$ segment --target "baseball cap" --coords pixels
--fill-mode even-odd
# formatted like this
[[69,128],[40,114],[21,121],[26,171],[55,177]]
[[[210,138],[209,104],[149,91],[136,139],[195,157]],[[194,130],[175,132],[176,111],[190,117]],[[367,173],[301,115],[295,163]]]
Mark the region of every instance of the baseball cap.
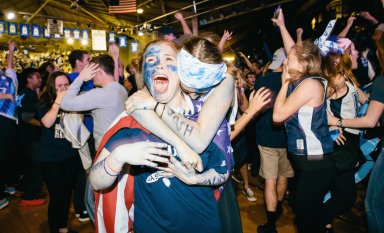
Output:
[[175,34],[179,32],[178,31],[174,31],[171,27],[167,26],[165,26],[161,27],[158,31],[159,35],[160,34],[166,35],[171,33]]
[[379,31],[384,33],[384,23],[383,23],[379,24],[379,25],[375,30],[375,31]]
[[287,55],[285,49],[283,48],[277,49],[273,56],[273,61],[268,68],[269,69],[274,70],[280,67],[284,61],[285,60],[287,59]]

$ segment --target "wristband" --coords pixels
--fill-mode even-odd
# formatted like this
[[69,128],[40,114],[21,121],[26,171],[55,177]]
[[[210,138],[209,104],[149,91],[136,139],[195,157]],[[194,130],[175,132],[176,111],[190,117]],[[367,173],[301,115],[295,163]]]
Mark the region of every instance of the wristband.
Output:
[[109,156],[106,157],[107,164],[110,169],[111,170],[116,173],[120,173],[122,169],[120,171],[116,171],[113,169],[111,167],[108,160]]
[[250,115],[246,112],[244,112],[250,119],[254,120],[254,117]]
[[105,160],[107,159],[107,156],[104,160],[104,169],[107,174],[111,176],[118,176],[119,174],[119,173],[115,175],[111,175],[110,172],[109,174],[105,166],[105,162],[106,164]]
[[53,103],[56,104],[60,106],[61,105],[55,102]]
[[155,113],[156,113],[157,108],[160,103],[161,102],[157,102],[154,109]]
[[164,106],[164,107],[162,112],[160,116],[160,119],[162,119],[162,116],[164,112],[166,105],[165,103]]

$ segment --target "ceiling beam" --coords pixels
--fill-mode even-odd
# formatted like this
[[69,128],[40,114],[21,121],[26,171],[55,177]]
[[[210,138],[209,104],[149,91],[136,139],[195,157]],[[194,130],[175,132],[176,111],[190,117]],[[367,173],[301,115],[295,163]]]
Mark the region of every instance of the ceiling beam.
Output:
[[[59,6],[63,7],[68,8],[68,11],[65,12],[68,12],[69,14],[73,14],[78,16],[81,17],[91,20],[94,20],[94,18],[93,18],[88,15],[84,14],[80,12],[78,12],[70,11],[69,8],[70,6],[57,2],[53,1],[52,0],[49,4],[48,2],[48,6],[59,10],[62,11],[63,11],[63,9],[58,7],[57,6]],[[56,6],[54,4],[58,5]]]
[[[49,1],[52,1],[50,0],[46,0],[40,7],[40,8],[36,10],[34,14],[38,14],[45,6]],[[28,24],[33,18],[35,15],[32,15],[27,21],[26,23]]]

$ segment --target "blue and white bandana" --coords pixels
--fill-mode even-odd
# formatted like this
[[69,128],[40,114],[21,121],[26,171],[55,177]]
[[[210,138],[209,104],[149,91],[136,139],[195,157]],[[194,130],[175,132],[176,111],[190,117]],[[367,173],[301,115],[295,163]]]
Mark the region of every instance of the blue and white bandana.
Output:
[[178,55],[177,65],[179,78],[182,83],[186,86],[190,88],[201,89],[212,87],[218,84],[226,77],[227,67],[224,61],[219,64],[211,64],[203,63],[183,49],[182,49]]
[[344,54],[344,50],[336,43],[332,41],[328,40],[328,39],[332,32],[335,24],[336,23],[336,19],[330,21],[327,26],[326,29],[323,34],[320,38],[316,39],[314,43],[317,45],[321,52],[321,56],[325,57],[327,56],[329,52],[339,53],[340,54]]

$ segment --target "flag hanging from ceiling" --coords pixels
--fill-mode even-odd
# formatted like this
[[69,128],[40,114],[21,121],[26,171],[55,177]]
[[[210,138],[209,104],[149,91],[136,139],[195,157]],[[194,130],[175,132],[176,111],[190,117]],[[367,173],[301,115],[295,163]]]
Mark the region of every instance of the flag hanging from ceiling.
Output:
[[109,8],[109,13],[112,14],[120,14],[131,13],[135,13],[136,11],[136,0],[109,0],[110,3]]

